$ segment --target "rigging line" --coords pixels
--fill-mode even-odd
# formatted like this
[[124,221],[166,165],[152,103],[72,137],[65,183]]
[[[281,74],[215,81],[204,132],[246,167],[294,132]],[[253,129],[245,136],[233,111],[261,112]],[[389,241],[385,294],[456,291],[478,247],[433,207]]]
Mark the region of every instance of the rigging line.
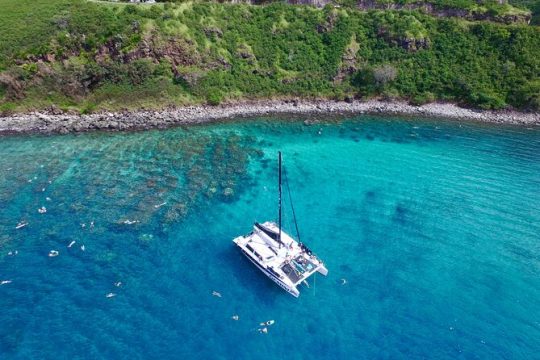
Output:
[[291,194],[288,180],[287,173],[286,169],[284,169],[283,174],[285,179],[285,183],[287,188],[288,194],[289,199],[293,215],[293,217],[297,234],[298,240],[300,242],[301,242],[299,230],[296,217],[295,210],[293,205],[292,198]]
[[282,156],[281,151],[278,151],[279,172],[279,233],[278,237],[279,241],[279,248],[281,248],[282,240],[281,242],[282,228],[282,177]]

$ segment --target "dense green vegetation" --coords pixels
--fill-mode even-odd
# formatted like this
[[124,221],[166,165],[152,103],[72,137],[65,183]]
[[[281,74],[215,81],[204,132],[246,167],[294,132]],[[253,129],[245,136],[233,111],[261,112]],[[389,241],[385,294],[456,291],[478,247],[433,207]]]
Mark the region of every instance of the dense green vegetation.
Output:
[[77,0],[0,0],[0,111],[25,110],[53,105],[65,110],[89,111],[138,107],[151,107],[202,102],[214,104],[233,99],[301,96],[343,99],[354,96],[368,97],[403,98],[418,103],[442,99],[485,108],[513,107],[540,109],[540,28],[521,24],[508,25],[489,22],[469,22],[455,18],[437,18],[415,11],[359,11],[328,6],[323,9],[274,3],[264,6],[185,2],[176,4],[141,5],[115,4]]

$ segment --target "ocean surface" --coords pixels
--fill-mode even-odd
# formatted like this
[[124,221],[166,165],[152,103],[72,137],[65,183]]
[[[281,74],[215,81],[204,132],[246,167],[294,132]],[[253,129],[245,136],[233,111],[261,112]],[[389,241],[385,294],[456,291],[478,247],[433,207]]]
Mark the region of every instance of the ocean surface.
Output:
[[[540,129],[436,120],[360,117],[340,120],[330,119],[308,126],[300,119],[251,119],[209,125],[130,133],[90,133],[81,135],[0,137],[0,282],[0,359],[517,359],[540,359]],[[326,263],[330,275],[311,278],[297,300],[270,281],[235,248],[232,238],[250,232],[253,222],[277,219],[277,151],[281,150],[302,240]],[[284,198],[284,230],[295,235],[289,196]],[[260,322],[275,319],[267,334],[258,332]]]

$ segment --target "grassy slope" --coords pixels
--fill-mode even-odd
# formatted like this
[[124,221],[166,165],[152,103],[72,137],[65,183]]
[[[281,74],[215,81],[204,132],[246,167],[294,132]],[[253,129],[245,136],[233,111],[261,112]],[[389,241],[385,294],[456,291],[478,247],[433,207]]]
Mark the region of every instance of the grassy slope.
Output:
[[32,52],[38,52],[50,41],[52,34],[52,19],[60,12],[66,9],[70,1],[64,0],[55,0],[51,1],[45,0],[1,0],[0,3],[0,69],[5,65],[5,61],[10,58],[19,53]]
[[[224,99],[283,96],[319,96],[341,98],[350,95],[400,97],[418,102],[442,99],[461,102],[488,108],[499,108],[509,104],[518,107],[537,107],[540,103],[540,32],[538,27],[466,22],[455,19],[437,19],[415,12],[362,12],[275,4],[262,7],[239,5],[184,3],[176,5],[135,6],[61,0],[0,0],[0,69],[5,81],[0,86],[0,110],[23,110],[55,104],[60,107],[88,111],[98,108],[151,107],[207,101],[216,104]],[[39,61],[47,53],[48,61]],[[23,88],[14,97],[14,89]],[[153,51],[140,52],[142,47]]]

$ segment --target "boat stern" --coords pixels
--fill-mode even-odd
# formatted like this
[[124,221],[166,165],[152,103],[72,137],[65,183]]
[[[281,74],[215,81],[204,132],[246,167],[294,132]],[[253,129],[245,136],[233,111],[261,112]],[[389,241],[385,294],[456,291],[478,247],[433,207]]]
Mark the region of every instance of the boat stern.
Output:
[[326,268],[324,264],[321,264],[318,269],[317,271],[321,274],[325,276],[327,276],[328,273],[328,269]]

